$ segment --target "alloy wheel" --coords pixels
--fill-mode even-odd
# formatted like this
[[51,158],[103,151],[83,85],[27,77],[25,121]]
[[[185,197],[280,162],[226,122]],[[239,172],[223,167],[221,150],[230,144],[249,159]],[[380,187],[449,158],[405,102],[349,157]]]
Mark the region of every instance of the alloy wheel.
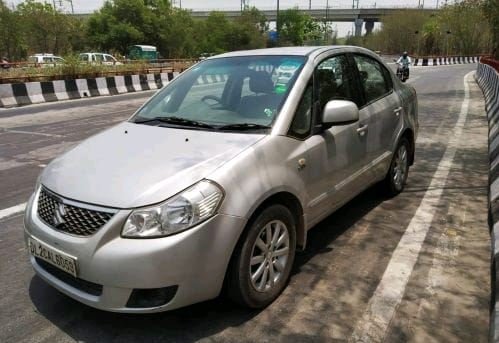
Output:
[[251,256],[249,268],[251,284],[257,292],[269,292],[282,278],[286,267],[289,262],[290,248],[290,240],[287,226],[281,220],[275,220],[268,223],[261,229],[253,246]]
[[392,175],[395,188],[400,191],[403,187],[405,181],[408,168],[408,155],[406,145],[402,144],[397,151],[395,158],[395,162],[393,166],[393,171]]

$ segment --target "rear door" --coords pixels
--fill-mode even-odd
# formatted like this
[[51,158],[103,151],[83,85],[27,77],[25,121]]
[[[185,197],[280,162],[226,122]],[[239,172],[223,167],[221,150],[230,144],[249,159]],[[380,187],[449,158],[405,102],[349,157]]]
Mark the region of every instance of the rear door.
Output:
[[376,179],[384,177],[391,161],[391,157],[399,131],[403,125],[403,119],[402,110],[399,97],[393,89],[393,82],[389,72],[382,63],[369,56],[360,54],[354,54],[353,59],[358,75],[361,90],[364,96],[364,100],[361,106],[360,114],[368,126],[367,137],[367,150],[368,164],[372,170]]

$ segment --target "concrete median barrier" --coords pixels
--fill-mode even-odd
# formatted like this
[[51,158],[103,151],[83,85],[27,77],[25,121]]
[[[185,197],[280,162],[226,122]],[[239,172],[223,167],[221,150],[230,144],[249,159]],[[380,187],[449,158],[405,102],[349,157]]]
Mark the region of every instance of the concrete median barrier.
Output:
[[413,66],[433,66],[448,65],[465,64],[469,64],[478,63],[480,58],[479,56],[452,56],[448,57],[423,57],[415,58],[414,61]]
[[178,75],[178,73],[159,73],[157,74],[133,75],[91,78],[87,79],[62,80],[39,82],[16,83],[10,84],[0,84],[0,107],[12,107],[65,100],[79,99],[89,97],[124,94],[124,93],[160,89]]
[[482,90],[485,98],[485,108],[489,124],[489,221],[491,233],[491,249],[492,253],[491,260],[491,287],[492,291],[491,304],[490,331],[490,342],[499,342],[499,300],[497,296],[499,289],[499,73],[492,67],[483,63],[479,63],[477,68],[476,79]]
[[[166,73],[148,74],[102,77],[85,79],[65,80],[61,80],[41,82],[33,82],[9,84],[0,84],[0,107],[12,107],[64,100],[81,99],[81,98],[101,96],[109,96],[134,92],[160,89],[174,79],[180,75],[180,72],[170,72]],[[217,74],[219,75],[204,75],[196,80],[196,85],[202,85],[218,83],[227,81],[227,75]]]

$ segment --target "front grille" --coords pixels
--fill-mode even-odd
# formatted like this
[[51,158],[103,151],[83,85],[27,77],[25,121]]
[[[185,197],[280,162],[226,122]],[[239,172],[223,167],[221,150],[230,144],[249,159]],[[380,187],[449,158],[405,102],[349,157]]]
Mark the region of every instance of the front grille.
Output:
[[66,272],[39,258],[35,258],[37,264],[47,272],[61,281],[79,290],[92,295],[96,296],[100,296],[103,290],[103,286],[98,284],[93,283],[82,279],[77,278]]
[[88,236],[95,233],[111,219],[114,213],[101,211],[92,210],[87,208],[79,207],[65,203],[62,199],[54,195],[42,187],[38,200],[38,215],[46,224],[57,230],[79,236]]

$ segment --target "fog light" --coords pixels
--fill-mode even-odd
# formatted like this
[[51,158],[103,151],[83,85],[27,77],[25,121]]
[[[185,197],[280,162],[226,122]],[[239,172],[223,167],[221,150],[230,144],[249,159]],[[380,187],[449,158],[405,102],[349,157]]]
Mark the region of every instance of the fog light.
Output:
[[170,302],[176,294],[178,287],[177,285],[163,288],[147,289],[134,289],[131,294],[126,306],[130,308],[146,308],[162,306]]

